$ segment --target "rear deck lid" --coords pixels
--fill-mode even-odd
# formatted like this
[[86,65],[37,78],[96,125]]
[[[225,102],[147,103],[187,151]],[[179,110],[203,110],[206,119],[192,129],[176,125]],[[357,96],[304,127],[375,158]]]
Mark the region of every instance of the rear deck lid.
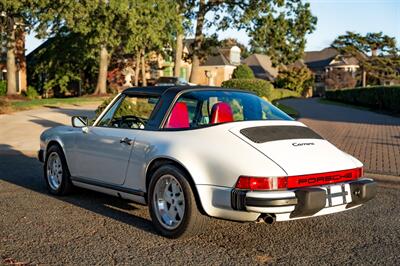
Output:
[[265,122],[244,123],[235,127],[230,129],[231,132],[263,154],[280,166],[289,176],[328,172],[354,168],[357,167],[354,162],[349,156],[337,148],[315,132],[301,123],[296,121],[263,121]]

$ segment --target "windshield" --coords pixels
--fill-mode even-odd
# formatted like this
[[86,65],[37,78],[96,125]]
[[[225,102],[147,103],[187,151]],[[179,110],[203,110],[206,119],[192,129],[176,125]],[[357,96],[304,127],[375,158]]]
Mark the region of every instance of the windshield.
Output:
[[277,108],[267,101],[253,94],[245,92],[216,90],[208,91],[193,91],[182,94],[177,101],[171,111],[165,125],[165,128],[196,128],[223,123],[239,121],[270,120],[293,120],[292,118]]

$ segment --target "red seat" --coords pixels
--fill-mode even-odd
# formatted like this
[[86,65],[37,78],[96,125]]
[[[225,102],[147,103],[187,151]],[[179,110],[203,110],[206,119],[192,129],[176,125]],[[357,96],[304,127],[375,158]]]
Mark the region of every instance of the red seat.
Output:
[[190,127],[189,120],[189,115],[188,111],[187,104],[183,102],[179,102],[175,104],[175,105],[171,112],[171,113],[165,127],[168,128],[188,128]]
[[219,123],[232,122],[234,122],[232,109],[228,103],[222,102],[220,102],[213,105],[211,113],[211,119],[210,123],[213,124]]

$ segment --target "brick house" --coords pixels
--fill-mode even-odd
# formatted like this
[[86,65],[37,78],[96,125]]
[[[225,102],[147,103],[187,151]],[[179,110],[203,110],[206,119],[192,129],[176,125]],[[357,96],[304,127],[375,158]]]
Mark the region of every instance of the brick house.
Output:
[[355,77],[356,73],[359,68],[359,63],[357,59],[353,57],[345,57],[339,54],[337,50],[329,47],[324,49],[320,51],[315,51],[305,52],[304,58],[304,62],[307,66],[315,75],[315,84],[314,93],[321,94],[325,91],[327,87],[325,81],[326,74],[330,71],[339,70],[349,72]]

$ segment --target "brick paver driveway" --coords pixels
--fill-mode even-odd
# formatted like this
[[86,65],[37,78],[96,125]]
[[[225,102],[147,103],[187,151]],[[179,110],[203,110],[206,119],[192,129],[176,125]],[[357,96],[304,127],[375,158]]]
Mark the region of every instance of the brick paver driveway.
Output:
[[310,99],[289,99],[281,101],[284,104],[292,107],[300,113],[300,121],[309,126],[321,135],[343,150],[359,159],[364,163],[366,172],[400,176],[400,118],[359,109],[336,105],[321,103],[318,98],[312,98]]

